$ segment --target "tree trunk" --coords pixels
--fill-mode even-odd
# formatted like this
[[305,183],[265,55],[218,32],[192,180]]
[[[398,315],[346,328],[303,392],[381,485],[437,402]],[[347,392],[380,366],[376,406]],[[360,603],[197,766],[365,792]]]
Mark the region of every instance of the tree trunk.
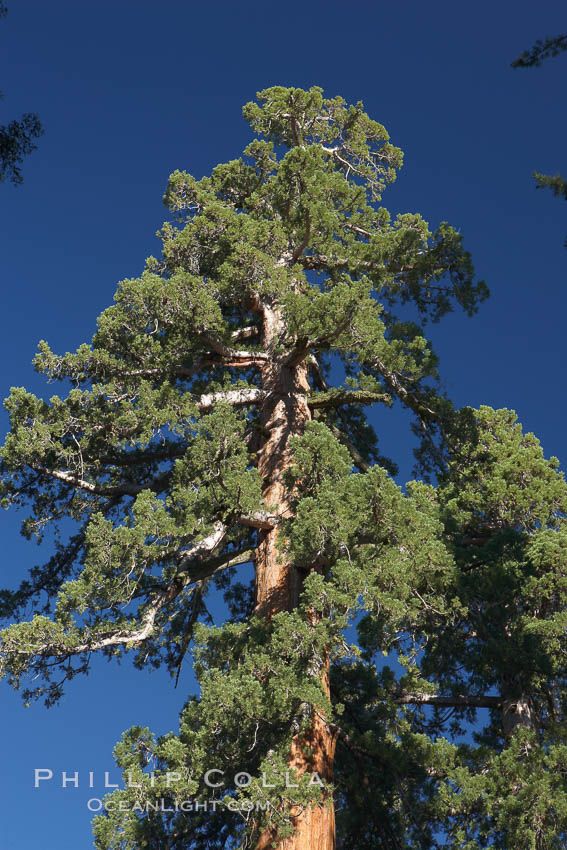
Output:
[[[273,512],[283,518],[290,518],[292,511],[284,476],[291,463],[290,437],[301,435],[310,416],[307,400],[309,386],[307,365],[302,362],[294,366],[285,365],[284,358],[276,356],[274,350],[283,326],[279,312],[264,304],[263,315],[265,349],[272,354],[272,358],[262,371],[262,388],[269,394],[262,406],[261,419],[265,440],[259,453],[258,468],[262,481],[264,499]],[[276,529],[260,531],[256,557],[255,612],[269,620],[278,612],[292,610],[297,606],[301,589],[301,579],[286,555]],[[313,805],[306,809],[297,809],[285,813],[292,818],[295,833],[286,839],[279,839],[273,829],[264,830],[255,850],[266,850],[275,846],[279,850],[335,850],[335,823],[333,801],[322,796],[318,785],[314,785]],[[332,781],[335,739],[323,717],[316,711],[312,714],[311,727],[307,734],[297,735],[292,739],[289,764],[300,776],[307,772],[315,772],[325,781]],[[323,674],[325,690],[329,693],[328,667]]]
[[528,728],[531,731],[535,731],[535,721],[533,701],[529,696],[522,693],[520,697],[504,699],[502,703],[502,722],[504,735],[508,738],[520,727]]

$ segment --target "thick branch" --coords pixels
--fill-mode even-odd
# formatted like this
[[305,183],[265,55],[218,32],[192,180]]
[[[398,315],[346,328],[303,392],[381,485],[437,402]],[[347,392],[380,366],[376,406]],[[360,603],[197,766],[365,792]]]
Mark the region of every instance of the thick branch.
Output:
[[359,390],[342,390],[334,390],[312,394],[308,400],[308,404],[311,409],[317,409],[341,406],[345,404],[371,404],[377,402],[381,402],[390,406],[392,402],[390,395],[383,393],[372,392]]
[[249,548],[236,551],[232,550],[199,563],[193,564],[188,570],[184,570],[178,573],[176,577],[186,579],[186,585],[195,583],[203,580],[222,570],[254,561],[255,557],[255,549]]
[[196,406],[201,411],[205,411],[211,409],[217,402],[226,402],[233,406],[242,406],[250,404],[257,404],[263,401],[266,396],[265,392],[258,388],[251,387],[234,390],[222,391],[213,393],[205,394],[195,399]]
[[369,231],[346,222],[345,227],[348,229],[365,238],[369,238],[373,235]]
[[213,532],[194,545],[188,550],[181,554],[178,563],[184,574],[188,574],[192,562],[200,563],[205,555],[211,554],[218,546],[224,538],[227,532],[227,527],[220,521],[215,523]]
[[68,471],[60,470],[51,470],[43,466],[32,464],[31,467],[34,471],[46,476],[62,481],[75,487],[94,494],[105,497],[136,496],[145,489],[155,490],[165,483],[170,474],[169,471],[156,477],[150,481],[143,484],[130,484],[126,483],[119,485],[109,486],[94,484],[81,478],[80,476]]
[[298,341],[296,346],[287,356],[284,361],[285,365],[289,368],[295,367],[305,359],[316,342],[317,341],[304,338]]
[[238,516],[237,520],[242,526],[263,530],[270,530],[275,528],[279,521],[277,516],[263,511],[257,511],[249,515],[242,515]]
[[153,595],[153,602],[149,605],[140,622],[139,628],[132,630],[119,629],[105,636],[94,636],[83,643],[69,646],[46,643],[37,647],[33,651],[9,647],[5,650],[7,655],[22,655],[65,658],[110,647],[138,643],[145,640],[153,633],[156,617],[161,608],[181,594],[186,585],[197,580],[193,575],[193,570],[200,565],[205,556],[210,555],[220,545],[226,534],[227,528],[222,522],[216,522],[213,532],[182,554],[178,562],[184,571],[175,577],[165,586],[158,589]]
[[233,348],[207,334],[202,334],[201,337],[216,353],[223,357],[235,362],[245,361],[246,363],[250,362],[250,366],[257,362],[258,365],[267,361],[269,356],[266,352],[243,351]]
[[502,705],[503,699],[501,696],[480,695],[457,695],[443,696],[424,693],[415,693],[413,694],[399,694],[395,696],[395,701],[401,705],[431,705],[445,707],[464,707],[487,708],[497,708]]
[[345,330],[351,321],[353,310],[351,310],[345,314],[343,319],[332,332],[324,336],[314,339],[303,338],[298,340],[296,346],[287,356],[284,361],[284,364],[289,367],[294,367],[304,360],[313,348],[328,345],[337,339]]
[[118,373],[119,377],[124,378],[136,377],[149,378],[159,375],[172,374],[177,377],[188,378],[194,377],[199,371],[207,366],[213,365],[213,361],[206,359],[198,361],[193,367],[186,367],[179,365],[150,368],[142,368]]
[[237,342],[242,340],[251,338],[259,335],[259,328],[253,325],[251,326],[244,327],[232,332],[231,336],[232,342]]

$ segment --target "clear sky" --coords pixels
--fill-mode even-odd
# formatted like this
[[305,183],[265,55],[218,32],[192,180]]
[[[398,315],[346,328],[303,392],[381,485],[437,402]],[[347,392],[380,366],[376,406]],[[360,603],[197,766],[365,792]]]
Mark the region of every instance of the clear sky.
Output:
[[[24,166],[24,186],[0,185],[1,396],[14,384],[44,392],[30,364],[39,338],[47,338],[55,351],[72,350],[91,337],[97,315],[111,302],[117,280],[141,273],[145,257],[160,250],[154,234],[166,214],[160,202],[169,172],[179,167],[201,177],[218,162],[236,158],[251,136],[239,110],[258,90],[270,85],[323,86],[327,95],[363,101],[369,114],[387,127],[393,142],[405,151],[405,165],[396,184],[385,193],[384,203],[392,212],[417,211],[434,226],[445,219],[458,228],[493,296],[472,320],[453,314],[431,329],[446,387],[456,403],[514,408],[526,427],[541,437],[546,453],[565,459],[565,326],[567,251],[561,246],[567,231],[566,204],[534,188],[531,171],[567,171],[566,53],[533,70],[512,70],[509,63],[537,38],[567,31],[566,8],[556,0],[459,3],[437,0],[414,2],[290,0],[286,3],[168,0],[101,0],[93,4],[70,0],[7,0],[9,15],[0,25],[0,124],[26,111],[38,111],[47,133]],[[104,795],[104,770],[117,782],[111,750],[123,730],[136,722],[161,733],[177,727],[177,713],[193,683],[187,669],[176,691],[167,675],[96,663],[89,678],[72,682],[61,705],[48,711],[40,704],[24,709],[18,696],[1,684],[3,754],[0,784],[0,844],[4,850],[78,850],[92,846],[87,799]],[[3,585],[12,585],[46,555],[19,537],[17,514],[0,514]],[[385,452],[401,463],[401,484],[412,474],[411,441],[396,416],[382,410],[372,413]],[[33,789],[33,768],[52,768],[55,779]],[[80,787],[61,789],[61,771],[80,771]],[[93,790],[87,787],[89,770],[95,772]]]

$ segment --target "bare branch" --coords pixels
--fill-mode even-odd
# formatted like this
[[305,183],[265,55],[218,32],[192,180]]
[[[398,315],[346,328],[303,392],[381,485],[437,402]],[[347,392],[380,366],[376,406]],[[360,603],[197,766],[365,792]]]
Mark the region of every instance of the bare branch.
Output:
[[189,582],[196,580],[191,578],[191,565],[198,566],[205,556],[211,554],[220,544],[226,535],[227,529],[223,523],[217,521],[213,531],[190,549],[183,553],[179,560],[180,566],[184,567],[184,571],[180,576],[176,576],[164,587],[158,589],[153,595],[153,604],[149,605],[140,622],[139,628],[132,630],[119,629],[105,636],[94,636],[83,643],[69,646],[46,643],[38,646],[33,650],[8,647],[5,649],[6,655],[22,655],[65,658],[114,646],[130,645],[144,641],[153,633],[157,614],[164,605],[179,596]]
[[221,521],[215,523],[213,531],[206,537],[181,554],[178,562],[184,573],[187,575],[191,562],[201,562],[204,556],[213,552],[223,540],[227,532],[227,527]]
[[257,511],[249,515],[242,515],[238,516],[237,520],[241,525],[257,529],[270,530],[276,527],[279,520],[277,515],[262,511]]
[[244,564],[255,560],[255,549],[247,548],[238,551],[232,550],[199,563],[192,563],[188,569],[177,573],[177,578],[186,578],[187,580],[185,585],[199,582],[222,570],[227,568]]
[[250,404],[257,404],[264,400],[266,393],[261,389],[252,387],[226,391],[221,391],[202,395],[195,400],[197,406],[200,411],[205,411],[211,409],[217,402],[227,402],[233,406],[242,406]]
[[156,490],[167,481],[170,473],[166,472],[143,484],[130,484],[126,483],[119,485],[109,486],[94,484],[81,478],[80,476],[68,471],[58,470],[52,470],[40,465],[34,464],[29,466],[36,472],[42,475],[60,480],[77,488],[104,497],[131,496],[136,496],[145,489]]
[[135,370],[122,371],[119,369],[114,369],[105,364],[103,370],[106,375],[115,375],[120,378],[150,378],[162,375],[170,375],[188,379],[194,377],[202,369],[208,366],[215,365],[215,361],[210,359],[201,359],[192,366],[184,366],[179,364],[171,365],[166,365],[159,367],[133,369]]
[[260,332],[258,327],[252,325],[238,329],[231,334],[231,338],[233,342],[237,342],[241,340],[248,339],[259,335]]
[[364,229],[354,225],[348,223],[344,224],[347,229],[351,230],[361,236],[366,238],[370,238],[372,234],[368,231]]
[[207,365],[211,365],[211,362],[207,360],[201,360],[193,367],[186,367],[179,365],[171,367],[166,366],[149,369],[141,369],[120,373],[120,377],[150,377],[167,373],[171,373],[178,377],[191,378]]
[[502,704],[503,700],[502,696],[481,695],[453,695],[445,696],[423,693],[405,694],[399,694],[395,696],[395,701],[401,705],[429,705],[445,707],[464,707],[487,708],[499,708]]
[[246,351],[235,349],[207,334],[201,334],[201,338],[218,354],[223,358],[227,358],[235,362],[245,361],[247,364],[249,360],[251,365],[265,363],[270,358],[268,354],[264,352]]

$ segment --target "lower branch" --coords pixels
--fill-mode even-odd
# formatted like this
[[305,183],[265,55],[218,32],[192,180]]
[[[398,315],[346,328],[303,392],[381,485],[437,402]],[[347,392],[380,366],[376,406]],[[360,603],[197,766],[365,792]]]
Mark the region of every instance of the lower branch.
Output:
[[445,707],[454,707],[499,708],[502,704],[503,700],[502,696],[481,695],[453,695],[445,696],[423,693],[396,694],[394,698],[397,703],[401,705],[429,705]]
[[246,351],[238,350],[227,345],[223,342],[214,338],[207,334],[201,334],[201,338],[213,349],[213,351],[222,357],[236,362],[241,361],[250,361],[250,365],[255,365],[260,366],[268,360],[269,356],[266,352]]
[[339,389],[326,392],[320,392],[312,394],[308,399],[307,403],[311,409],[320,409],[341,406],[347,404],[370,404],[378,402],[391,406],[392,400],[390,394],[358,390],[344,390]]
[[261,389],[252,387],[226,391],[221,391],[202,395],[194,400],[200,411],[205,411],[211,409],[217,402],[226,402],[233,406],[243,406],[249,404],[258,404],[264,400],[266,393]]
[[[115,646],[122,646],[143,642],[153,633],[157,614],[164,605],[172,601],[181,594],[187,585],[200,580],[206,576],[199,573],[199,569],[205,557],[212,554],[226,536],[227,528],[223,523],[217,522],[210,534],[181,555],[178,563],[182,570],[165,585],[153,591],[151,602],[142,617],[138,628],[134,630],[121,628],[104,635],[95,635],[77,644],[71,639],[67,645],[62,638],[61,643],[44,642],[30,649],[20,649],[16,640],[14,646],[4,646],[5,657],[26,655],[30,658],[40,657],[44,660],[49,657],[58,658],[66,658]],[[211,568],[212,573],[216,568]]]

